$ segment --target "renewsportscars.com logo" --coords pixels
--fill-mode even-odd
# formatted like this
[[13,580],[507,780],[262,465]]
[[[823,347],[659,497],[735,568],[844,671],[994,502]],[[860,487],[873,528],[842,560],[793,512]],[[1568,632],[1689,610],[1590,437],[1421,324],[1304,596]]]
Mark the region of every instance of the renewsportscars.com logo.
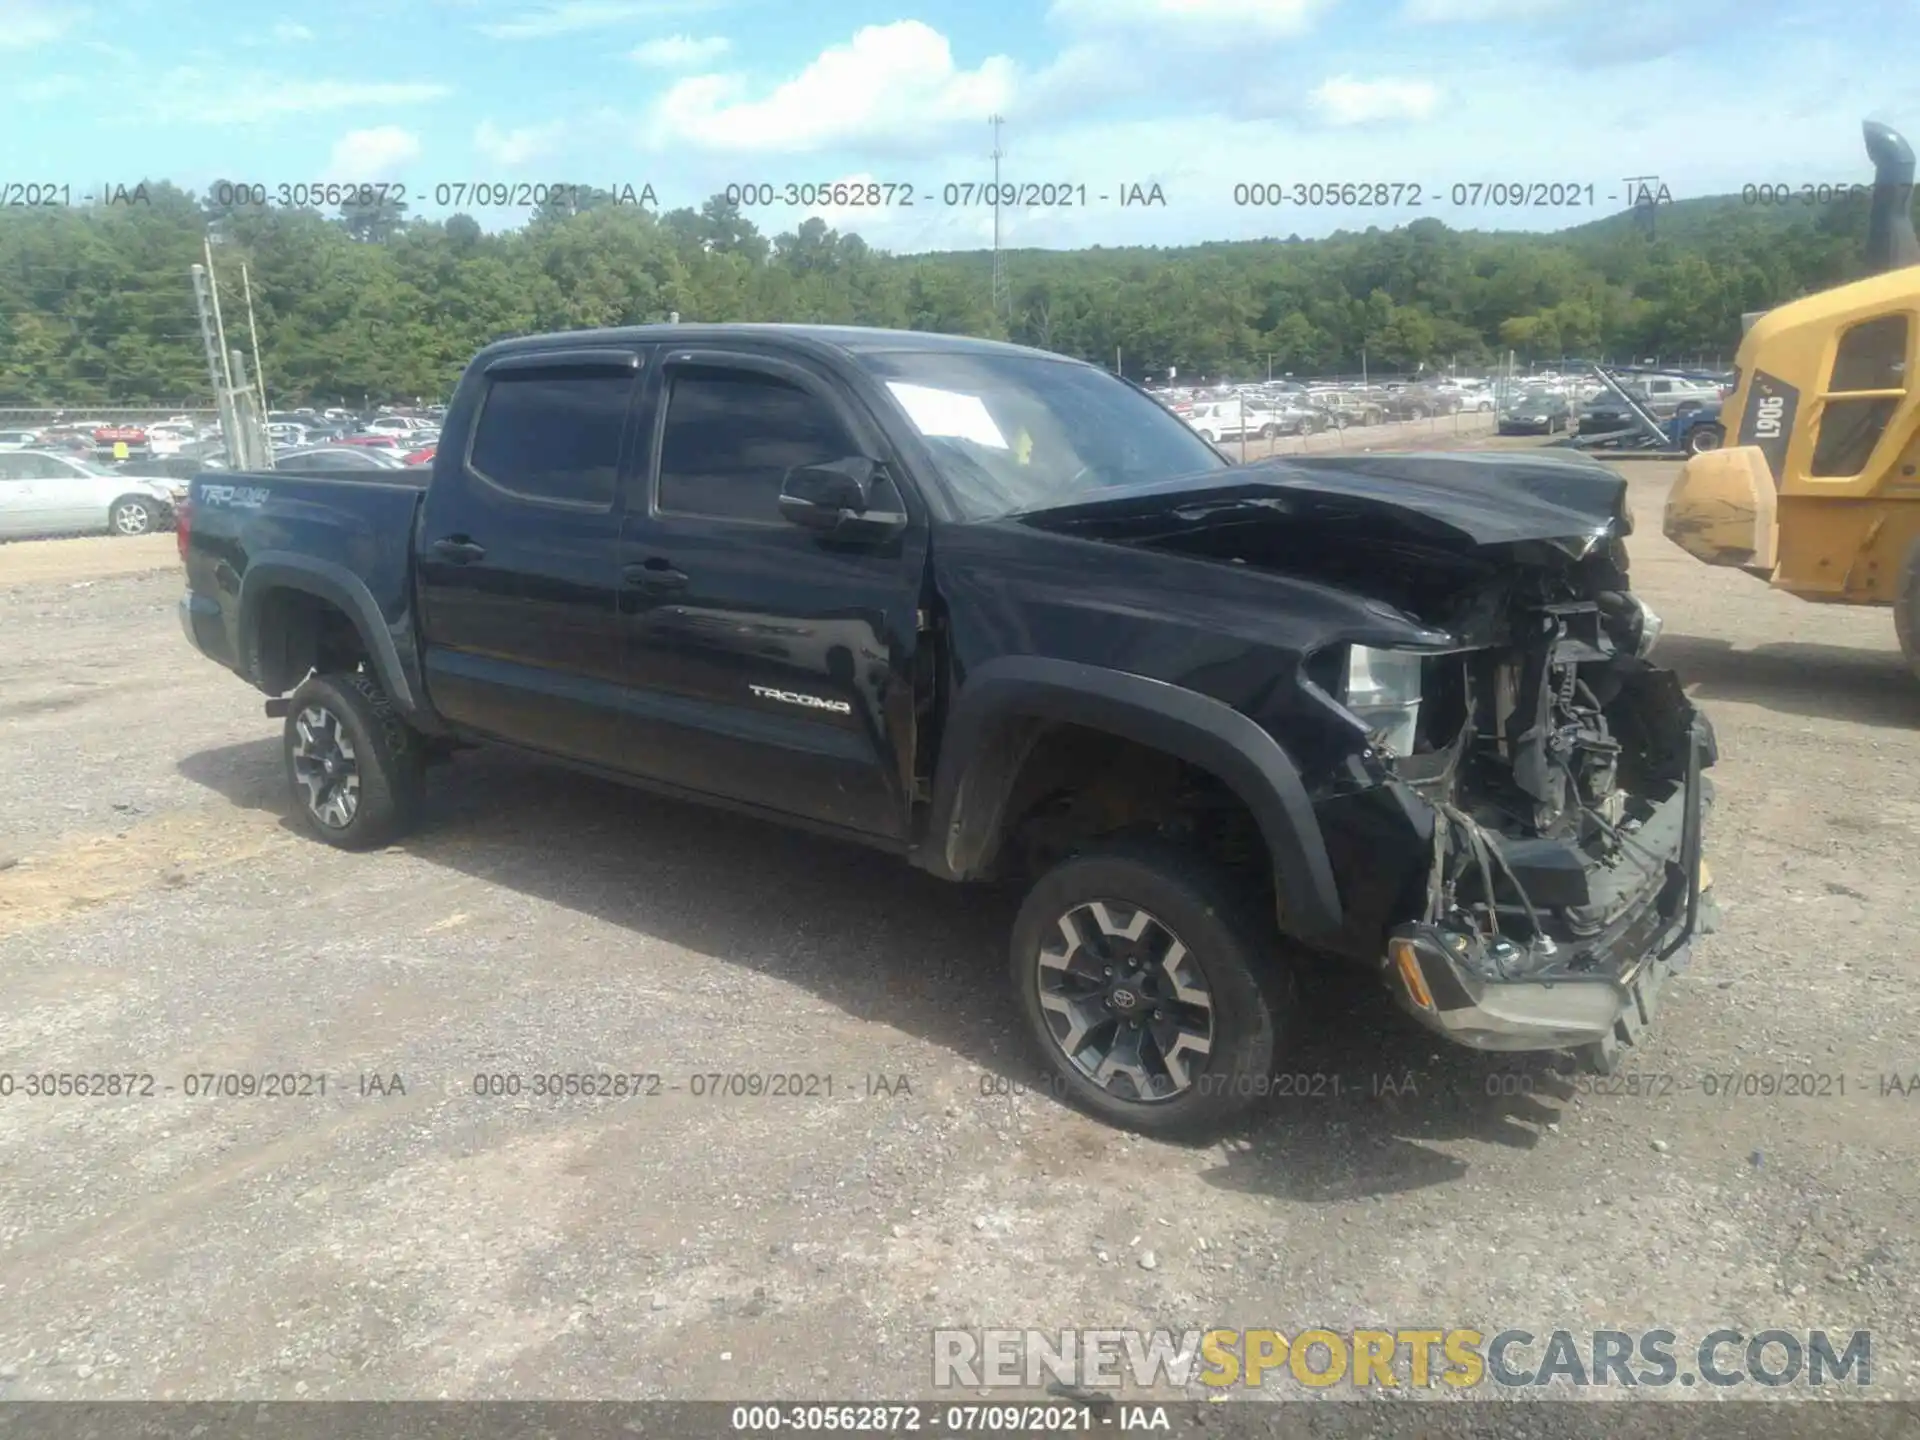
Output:
[[1670,1329],[1539,1332],[1516,1328],[1494,1331],[1408,1327],[1395,1329],[1102,1330],[1045,1331],[1012,1329],[934,1330],[934,1387],[1041,1389],[1054,1384],[1099,1391],[1248,1387],[1295,1385],[1317,1390],[1343,1385],[1358,1389],[1593,1388],[1871,1385],[1871,1334],[1863,1332],[1715,1329],[1690,1342]]

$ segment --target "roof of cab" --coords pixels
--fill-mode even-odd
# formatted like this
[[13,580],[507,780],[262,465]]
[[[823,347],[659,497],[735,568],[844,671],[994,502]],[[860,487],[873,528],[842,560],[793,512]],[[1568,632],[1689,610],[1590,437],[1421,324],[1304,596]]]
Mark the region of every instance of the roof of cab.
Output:
[[481,351],[482,357],[539,349],[710,342],[723,339],[756,338],[797,342],[803,347],[826,347],[851,354],[895,352],[941,352],[1040,357],[1078,364],[1069,357],[999,341],[940,333],[844,325],[731,323],[723,324],[661,324],[548,333],[498,340]]

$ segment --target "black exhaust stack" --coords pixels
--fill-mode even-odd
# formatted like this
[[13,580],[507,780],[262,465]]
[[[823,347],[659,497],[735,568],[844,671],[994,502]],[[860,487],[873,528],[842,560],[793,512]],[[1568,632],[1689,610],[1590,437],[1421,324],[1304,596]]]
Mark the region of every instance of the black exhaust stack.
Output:
[[1920,239],[1916,235],[1911,212],[1916,160],[1912,148],[1899,133],[1884,124],[1867,120],[1862,127],[1868,153],[1875,165],[1875,181],[1866,252],[1868,274],[1875,274],[1920,264]]

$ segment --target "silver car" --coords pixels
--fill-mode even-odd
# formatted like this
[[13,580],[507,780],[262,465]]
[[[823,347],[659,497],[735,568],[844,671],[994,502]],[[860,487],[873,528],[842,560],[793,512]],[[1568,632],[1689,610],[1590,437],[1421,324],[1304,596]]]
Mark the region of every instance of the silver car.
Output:
[[172,523],[176,505],[187,493],[184,483],[134,474],[87,459],[43,451],[0,451],[0,538],[107,533],[133,537],[165,528]]

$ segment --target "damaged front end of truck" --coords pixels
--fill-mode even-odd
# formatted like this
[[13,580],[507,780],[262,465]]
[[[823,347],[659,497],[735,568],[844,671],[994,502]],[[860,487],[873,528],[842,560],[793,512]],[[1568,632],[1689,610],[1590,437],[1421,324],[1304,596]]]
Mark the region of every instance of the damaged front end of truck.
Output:
[[[1597,463],[1491,459],[1363,459],[1306,466],[1304,481],[1337,490],[1311,501],[1318,559],[1307,563],[1387,602],[1446,638],[1437,646],[1382,648],[1337,642],[1306,657],[1307,687],[1366,728],[1366,744],[1324,781],[1316,804],[1342,876],[1370,874],[1373,903],[1356,906],[1346,940],[1377,959],[1396,998],[1421,1022],[1456,1042],[1487,1050],[1571,1049],[1608,1071],[1651,1019],[1664,981],[1685,964],[1690,941],[1710,912],[1702,845],[1716,747],[1711,725],[1690,703],[1677,676],[1650,661],[1661,622],[1629,589],[1624,537],[1632,528],[1622,479]],[[1352,568],[1375,552],[1371,584]]]
[[1399,1003],[1432,1031],[1485,1050],[1577,1050],[1595,1069],[1610,1070],[1652,1017],[1663,981],[1685,965],[1690,939],[1712,921],[1702,843],[1716,740],[1675,675],[1650,660],[1661,622],[1629,589],[1624,536],[1633,528],[1622,477],[1594,461],[1491,454],[1306,458],[1237,469],[1229,485],[1186,497],[1133,543],[1302,579],[1368,598],[1379,627],[1342,627],[1303,646],[1283,725],[1305,778],[1341,894],[1341,931],[1315,943],[1378,969]]

